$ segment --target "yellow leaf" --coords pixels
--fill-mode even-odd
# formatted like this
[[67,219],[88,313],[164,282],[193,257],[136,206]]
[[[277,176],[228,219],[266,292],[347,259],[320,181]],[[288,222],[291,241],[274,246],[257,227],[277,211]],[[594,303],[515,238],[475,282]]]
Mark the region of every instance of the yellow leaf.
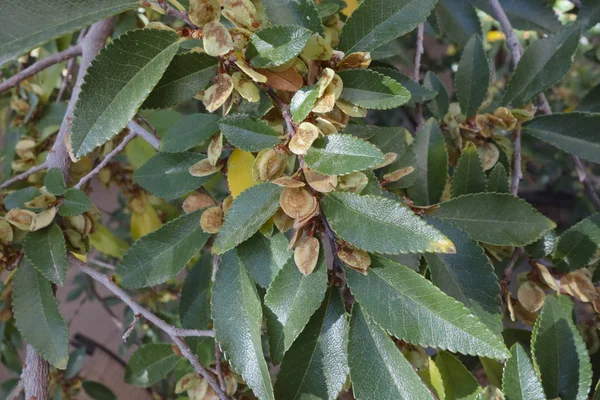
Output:
[[433,359],[429,358],[426,368],[422,370],[418,371],[418,373],[428,386],[433,389],[435,393],[440,400],[445,400],[445,392],[442,377],[438,367],[435,363]]
[[235,198],[242,192],[258,183],[252,178],[252,168],[255,158],[250,152],[246,152],[239,149],[235,149],[229,158],[228,165],[228,184],[232,197]]
[[147,142],[142,138],[136,137],[127,144],[125,151],[128,161],[133,168],[136,169],[140,167],[144,164],[153,156],[158,152]]
[[87,256],[85,255],[80,254],[73,252],[70,253],[74,255],[74,256],[80,260],[85,263],[87,263]]
[[500,31],[489,31],[487,35],[487,41],[491,43],[494,42],[499,41],[503,41],[507,38],[506,37],[504,33]]
[[357,8],[358,4],[358,0],[345,0],[347,7],[343,10],[342,11],[343,14],[347,16],[350,16],[353,11]]
[[108,229],[102,225],[97,224],[94,233],[89,234],[90,244],[100,252],[115,258],[122,258],[129,247],[127,243],[115,235]]
[[138,204],[142,207],[136,207],[136,210],[132,210],[130,225],[130,229],[131,235],[134,241],[143,236],[157,229],[162,226],[162,222],[154,209],[144,197]]

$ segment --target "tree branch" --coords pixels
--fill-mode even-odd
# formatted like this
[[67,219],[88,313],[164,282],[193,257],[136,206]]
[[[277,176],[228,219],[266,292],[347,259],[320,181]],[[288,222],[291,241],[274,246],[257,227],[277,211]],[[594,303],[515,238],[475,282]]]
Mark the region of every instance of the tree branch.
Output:
[[164,10],[167,15],[173,16],[184,21],[191,27],[194,29],[199,29],[199,27],[192,23],[187,12],[178,10],[169,4],[167,0],[157,0],[158,5]]
[[48,163],[44,162],[41,164],[33,167],[5,181],[1,184],[0,185],[0,189],[3,189],[11,185],[16,182],[26,179],[30,176],[42,170],[47,168],[47,164]]
[[47,400],[49,399],[49,381],[50,377],[49,372],[49,363],[40,356],[32,346],[27,344],[25,364],[21,377],[23,383],[26,399]]
[[505,33],[507,45],[511,52],[513,60],[513,67],[517,65],[523,53],[523,49],[504,10],[499,1],[500,0],[490,0],[490,5],[493,11],[494,15],[500,24],[503,32]]
[[32,76],[53,65],[80,55],[82,54],[82,47],[78,44],[75,45],[63,51],[44,58],[38,61],[9,78],[0,84],[0,93],[1,93],[17,85],[24,80]]
[[132,120],[127,126],[130,131],[141,137],[154,147],[154,148],[159,151],[160,143],[159,139],[136,122]]

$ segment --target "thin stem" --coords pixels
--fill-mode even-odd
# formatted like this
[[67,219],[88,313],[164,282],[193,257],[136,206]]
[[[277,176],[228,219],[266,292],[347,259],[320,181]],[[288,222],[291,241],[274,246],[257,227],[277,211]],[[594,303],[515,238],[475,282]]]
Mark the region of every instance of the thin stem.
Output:
[[165,11],[167,15],[173,16],[184,21],[191,27],[194,29],[199,29],[199,27],[192,23],[187,12],[178,10],[169,4],[167,0],[157,0],[158,5]]
[[[417,38],[415,54],[413,78],[415,82],[419,83],[420,79],[420,75],[421,63],[422,55],[424,51],[423,43],[424,39],[424,23],[422,23],[418,26],[417,33]],[[416,113],[415,117],[417,124],[416,130],[419,131],[423,127],[424,123],[424,119],[422,109],[422,104],[417,103],[415,107]]]
[[513,171],[511,188],[511,192],[514,196],[518,196],[519,185],[521,180],[523,176],[521,166],[522,161],[521,142],[521,128],[519,124],[513,132],[514,136],[514,142],[513,165]]
[[48,163],[44,162],[41,164],[33,167],[28,170],[21,173],[12,178],[11,178],[0,184],[0,189],[3,189],[10,186],[11,185],[16,182],[26,179],[30,176],[42,170],[47,168],[47,164]]
[[523,49],[503,8],[498,0],[490,0],[490,5],[494,14],[494,15],[500,24],[502,30],[506,36],[507,45],[511,52],[513,60],[513,64],[516,68],[516,66],[520,60],[523,53]]
[[215,355],[216,369],[216,373],[219,383],[221,390],[222,390],[226,393],[226,386],[222,370],[222,364],[221,366],[222,358],[222,353],[219,344],[215,342]]
[[145,140],[157,150],[159,150],[160,143],[159,139],[136,122],[132,120],[128,125],[128,129],[132,132],[141,137]]
[[128,338],[134,330],[139,321],[141,316],[139,314],[135,314],[133,319],[130,325],[126,331],[124,333],[122,337],[123,342],[126,343]]
[[74,45],[61,52],[52,55],[44,58],[38,61],[14,75],[0,84],[0,93],[1,93],[17,85],[24,80],[34,75],[51,66],[82,54],[82,47],[79,45]]

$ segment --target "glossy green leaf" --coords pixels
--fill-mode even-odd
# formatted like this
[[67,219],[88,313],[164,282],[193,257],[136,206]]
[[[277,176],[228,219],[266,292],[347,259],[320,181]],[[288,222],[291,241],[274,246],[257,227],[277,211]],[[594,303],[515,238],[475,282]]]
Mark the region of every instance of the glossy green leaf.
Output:
[[481,35],[482,33],[480,20],[475,10],[469,0],[439,0],[435,8],[435,13],[438,23],[441,27],[442,32],[455,42],[462,46],[466,44],[473,35]]
[[550,87],[560,80],[569,70],[579,43],[580,32],[577,27],[566,27],[556,34],[538,40],[527,47],[508,84],[502,102],[507,105],[518,107],[522,106],[531,101],[536,95]]
[[171,107],[179,104],[192,98],[201,90],[205,88],[217,74],[217,59],[206,54],[193,51],[175,55],[162,76],[141,107],[146,108],[162,108]]
[[374,67],[370,69],[392,78],[403,86],[411,93],[411,97],[407,105],[413,106],[417,103],[419,103],[431,100],[436,97],[437,93],[432,90],[420,85],[402,72],[389,67]]
[[31,186],[21,189],[17,190],[11,193],[4,198],[3,199],[4,206],[6,209],[8,211],[14,208],[25,208],[24,204],[28,202],[41,195],[41,192],[35,186]]
[[222,254],[246,240],[251,236],[276,212],[279,207],[279,198],[284,188],[277,185],[269,183],[262,183],[251,187],[243,192],[235,198],[231,207],[225,217],[224,222],[215,240],[212,251],[218,254]]
[[497,163],[492,170],[489,175],[487,180],[486,192],[505,193],[509,193],[509,187],[508,176],[505,167],[501,163]]
[[317,100],[319,91],[317,86],[313,85],[314,86],[305,86],[296,92],[292,98],[290,104],[290,112],[292,119],[295,123],[300,123],[307,117],[314,107]]
[[351,316],[348,351],[350,374],[354,396],[358,399],[394,400],[433,399],[432,395],[416,373],[412,366],[404,357],[391,338],[364,313],[358,303],[354,303]]
[[60,311],[52,289],[51,283],[34,269],[29,263],[22,263],[16,272],[12,293],[12,308],[16,325],[23,338],[46,360],[55,367],[61,369],[66,369],[69,356],[68,328]]
[[201,210],[182,216],[164,225],[155,231],[143,236],[134,243],[117,266],[117,273],[123,286],[130,288],[137,288],[153,286],[165,282],[173,277],[182,270],[189,261],[202,247],[210,235],[204,232],[200,226],[199,219],[202,211]]
[[251,66],[257,68],[269,68],[278,66],[283,64],[300,54],[311,35],[311,31],[296,25],[272,25],[254,33],[251,38],[246,51],[245,56],[249,61]]
[[444,351],[438,353],[435,358],[435,362],[441,374],[444,387],[445,398],[450,400],[480,400],[478,396],[481,392],[481,388],[477,381],[469,371],[455,355]]
[[550,256],[554,252],[556,245],[557,239],[555,231],[548,231],[542,238],[535,242],[529,245],[524,248],[528,255],[534,258],[542,258]]
[[213,136],[219,129],[218,122],[220,117],[215,114],[202,114],[198,113],[185,116],[178,120],[166,133],[161,141],[160,150],[164,152],[184,152],[198,145]]
[[304,157],[304,160],[310,169],[326,175],[343,175],[377,166],[385,160],[384,155],[378,148],[368,142],[350,135],[340,134],[332,134],[323,138],[317,139],[312,145]]
[[502,321],[502,314],[500,310],[500,286],[492,265],[481,247],[464,232],[448,223],[430,217],[426,219],[428,223],[439,230],[451,240],[456,248],[456,254],[438,254],[426,253],[425,257],[431,274],[431,281],[446,294],[461,302],[468,308],[493,332],[500,334],[503,328]]
[[436,120],[430,118],[421,130],[417,134],[414,142],[412,148],[416,156],[416,160],[417,168],[416,173],[417,179],[413,185],[406,190],[411,200],[417,205],[423,206],[437,204],[440,200],[445,187],[448,173],[448,157],[443,136]]
[[267,291],[264,301],[265,310],[269,335],[270,353],[274,364],[279,364],[285,353],[300,334],[308,322],[311,316],[320,306],[327,289],[327,269],[323,247],[321,244],[319,259],[313,272],[307,276],[301,273],[292,258],[282,267]]
[[362,51],[372,51],[388,42],[413,30],[431,13],[437,0],[363,0],[348,19],[343,28],[340,38],[339,49],[347,53]]
[[583,112],[587,112],[600,113],[600,84],[598,84],[587,93],[581,101],[576,110]]
[[486,98],[490,81],[490,68],[486,53],[480,35],[474,35],[469,40],[463,50],[457,71],[455,77],[455,86],[462,114],[468,117],[475,115],[480,106]]
[[44,185],[49,192],[57,196],[63,195],[67,189],[64,178],[60,169],[58,168],[50,168],[47,172],[44,181]]
[[273,103],[269,96],[263,90],[259,89],[260,97],[259,101],[252,103],[242,99],[236,110],[239,114],[248,114],[257,117],[262,117],[266,115],[273,107]]
[[531,135],[550,144],[559,149],[587,160],[600,163],[600,138],[597,133],[597,128],[600,123],[600,114],[577,112],[570,113],[547,115],[538,117],[524,124],[522,130],[523,134]]
[[237,249],[240,259],[246,268],[251,277],[257,284],[266,289],[270,286],[272,281],[290,258],[292,253],[288,246],[289,242],[284,234],[278,233],[269,237],[265,237],[262,233],[258,232],[247,240],[238,245]]
[[126,383],[140,387],[149,387],[157,383],[173,370],[180,357],[173,351],[171,344],[165,343],[147,343],[138,348],[128,361],[124,379]]
[[329,224],[336,234],[343,239],[364,250],[372,252],[391,254],[431,252],[450,252],[454,250],[452,243],[436,229],[430,226],[412,212],[409,208],[402,204],[386,198],[369,195],[362,196],[357,194],[345,192],[334,192],[322,198],[321,206]]
[[77,157],[85,155],[114,136],[127,125],[152,89],[158,82],[179,47],[177,33],[168,30],[142,29],[128,32],[113,41],[96,58],[88,70],[79,98],[74,110],[71,131],[71,148]]
[[436,74],[431,71],[427,71],[423,80],[423,87],[435,92],[437,92],[437,96],[432,100],[427,103],[427,107],[435,117],[439,119],[443,118],[448,111],[450,102],[448,93],[442,81],[438,78]]
[[452,178],[452,197],[456,197],[467,194],[483,192],[486,190],[487,182],[486,176],[478,154],[477,149],[471,142],[464,149]]
[[37,1],[20,1],[9,4],[0,14],[0,65],[16,58],[22,54],[50,40],[74,31],[97,21],[139,6],[139,2],[135,0],[109,0],[91,3],[86,0],[77,0],[66,2],[59,0],[47,0]]
[[36,270],[52,282],[62,286],[66,277],[67,259],[67,252],[66,245],[62,230],[55,222],[47,227],[37,231],[28,233],[23,242],[23,249],[26,257],[32,263]]
[[116,395],[109,388],[98,382],[92,381],[85,381],[81,384],[85,392],[91,399],[96,400],[117,400]]
[[345,270],[348,284],[354,296],[364,310],[376,323],[399,339],[426,347],[434,347],[464,354],[477,355],[498,359],[508,358],[509,353],[500,338],[491,331],[461,303],[446,295],[419,274],[407,267],[379,256],[371,255],[372,263],[366,276],[349,268]]
[[431,215],[453,224],[467,233],[475,240],[493,245],[506,246],[524,246],[534,242],[556,226],[553,222],[541,214],[526,202],[509,194],[489,193],[479,193],[463,196],[441,203],[436,211]]
[[273,23],[291,25],[296,25],[301,26],[315,33],[323,33],[323,28],[316,5],[312,0],[262,0],[262,4],[269,21]]
[[188,273],[183,284],[179,306],[179,314],[182,326],[189,329],[208,329],[210,322],[210,291],[212,272],[212,265],[210,255],[205,254],[198,260],[194,266]]
[[[561,27],[561,24],[552,8],[548,2],[544,0],[528,0],[524,2],[520,0],[500,0],[500,3],[514,28],[521,30],[528,30],[541,31],[547,33],[557,32]],[[489,0],[470,0],[473,5],[491,16],[495,15],[490,5]]]
[[219,122],[219,126],[223,134],[231,144],[245,151],[253,152],[257,152],[264,149],[273,147],[281,142],[280,134],[266,122],[259,118],[245,114],[233,114],[222,118]]
[[261,399],[274,400],[272,385],[267,364],[263,355],[261,339],[262,312],[261,303],[255,286],[234,249],[223,256],[216,275],[211,303],[214,322],[215,338],[220,345],[225,357],[234,371],[239,374],[257,397]]
[[284,357],[277,379],[275,387],[276,399],[336,399],[346,380],[348,372],[348,356],[347,352],[348,336],[348,323],[343,301],[338,289],[330,287],[320,307],[313,315],[305,328]]
[[198,177],[192,176],[189,172],[189,167],[207,157],[201,153],[182,152],[180,153],[158,153],[142,166],[136,170],[133,176],[135,182],[154,195],[170,200],[175,199],[194,189],[198,188],[207,181],[209,177]]
[[564,232],[559,238],[554,256],[555,261],[554,266],[563,272],[569,272],[586,266],[593,262],[600,247],[600,214],[595,214],[581,221]]
[[590,361],[586,345],[573,322],[573,304],[568,296],[559,296],[557,297],[547,297],[541,312],[535,323],[531,340],[534,365],[540,375],[545,394],[548,399],[560,398],[564,400],[587,400],[591,384],[592,374]]
[[344,85],[340,98],[350,103],[369,109],[374,109],[383,110],[395,108],[405,104],[410,100],[410,92],[398,82],[387,76],[371,70],[364,70],[356,69],[354,70],[342,71],[337,74],[342,78]]
[[83,191],[75,188],[68,188],[63,195],[63,201],[59,207],[58,213],[63,216],[71,216],[81,214],[87,211],[92,208],[92,206],[88,198]]
[[527,352],[520,343],[515,343],[511,349],[511,358],[507,360],[503,376],[502,390],[506,397],[512,400],[545,400],[544,392],[540,381],[534,368]]

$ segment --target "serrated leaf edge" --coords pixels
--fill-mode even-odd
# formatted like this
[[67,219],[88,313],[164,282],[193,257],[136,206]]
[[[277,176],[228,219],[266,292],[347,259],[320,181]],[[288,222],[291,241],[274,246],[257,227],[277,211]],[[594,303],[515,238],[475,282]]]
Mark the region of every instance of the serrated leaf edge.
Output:
[[[344,73],[354,71],[367,72],[371,74],[375,74],[381,80],[382,84],[386,86],[392,90],[391,87],[395,89],[403,91],[407,98],[403,103],[396,106],[389,106],[369,107],[369,108],[362,106],[358,105],[347,99],[343,95],[343,89],[340,98],[346,101],[351,104],[369,109],[376,110],[388,110],[397,108],[402,106],[408,103],[412,97],[411,92],[405,87],[394,79],[376,71],[369,69],[351,69],[344,71]],[[402,94],[395,94],[391,95],[387,94],[381,94],[391,97],[398,97]],[[389,85],[387,84],[389,81]]]
[[[25,256],[35,269],[35,270],[41,274],[47,279],[52,282],[61,286],[63,285],[66,278],[66,270],[68,265],[66,257],[67,253],[66,242],[63,235],[62,230],[60,230],[62,240],[61,241],[61,250],[65,255],[65,261],[66,263],[64,276],[60,276],[59,272],[55,267],[54,269],[56,272],[57,277],[50,276],[46,275],[46,272],[38,265],[24,252]],[[30,235],[26,235],[23,242],[23,248],[27,247],[27,243],[30,242]],[[50,227],[57,225],[53,222]],[[55,265],[55,263],[52,264]]]

